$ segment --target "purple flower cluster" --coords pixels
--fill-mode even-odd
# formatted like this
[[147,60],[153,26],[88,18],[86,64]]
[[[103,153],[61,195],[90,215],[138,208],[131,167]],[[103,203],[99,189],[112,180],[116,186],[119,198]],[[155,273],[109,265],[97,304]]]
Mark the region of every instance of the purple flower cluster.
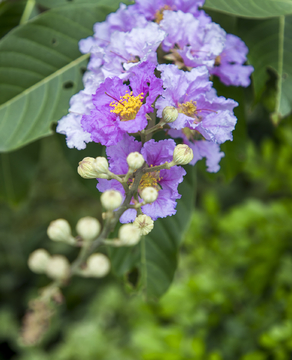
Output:
[[[216,75],[225,85],[248,86],[253,67],[245,64],[248,50],[242,40],[235,36],[228,34],[203,11],[198,8],[203,5],[204,0],[136,0],[135,4],[127,7],[123,3],[116,12],[109,15],[104,22],[95,24],[93,36],[79,41],[80,51],[91,55],[87,71],[84,76],[84,89],[71,98],[69,113],[58,122],[57,132],[67,135],[67,146],[82,149],[92,140],[108,147],[106,151],[110,164],[110,170],[115,174],[126,174],[128,170],[127,155],[136,151],[142,154],[148,166],[157,166],[171,161],[175,144],[174,140],[166,139],[157,142],[153,140],[138,142],[134,136],[142,137],[154,117],[162,118],[165,107],[172,106],[179,110],[177,119],[163,128],[166,136],[180,139],[192,149],[194,154],[192,165],[202,158],[206,158],[207,172],[217,172],[220,168],[219,163],[224,154],[220,149],[220,144],[232,139],[232,135],[236,122],[233,110],[238,104],[233,100],[218,96],[211,80]],[[140,193],[145,186],[152,186],[158,190],[158,197],[156,201],[142,206],[142,211],[154,219],[175,214],[176,199],[180,197],[177,190],[178,184],[182,181],[185,171],[179,165],[168,169],[144,173],[137,193]],[[116,180],[100,179],[97,188],[102,192],[108,189],[117,189],[124,195],[123,186]],[[122,222],[133,221],[136,215],[136,209],[128,209],[121,218]]]
[[[126,174],[128,170],[128,165],[126,159],[131,152],[138,152],[142,154],[148,167],[161,165],[167,161],[170,162],[172,159],[174,149],[176,145],[173,139],[168,139],[157,142],[153,139],[147,142],[142,147],[142,143],[135,140],[135,138],[125,134],[120,142],[115,145],[107,147],[107,155],[109,159],[110,169],[114,174]],[[183,181],[183,177],[186,173],[182,167],[175,166],[170,169],[165,169],[158,171],[148,172],[143,175],[138,189],[138,195],[146,186],[152,186],[158,190],[158,197],[155,202],[142,206],[142,212],[155,220],[159,217],[164,217],[175,214],[176,200],[181,197],[177,190],[178,184]],[[114,189],[120,191],[124,196],[125,194],[123,187],[117,180],[110,180],[100,179],[97,187],[99,191],[103,192],[110,189]],[[137,214],[135,209],[127,209],[119,220],[123,223],[134,221]],[[142,202],[140,196],[138,201]],[[129,182],[133,181],[130,178]]]

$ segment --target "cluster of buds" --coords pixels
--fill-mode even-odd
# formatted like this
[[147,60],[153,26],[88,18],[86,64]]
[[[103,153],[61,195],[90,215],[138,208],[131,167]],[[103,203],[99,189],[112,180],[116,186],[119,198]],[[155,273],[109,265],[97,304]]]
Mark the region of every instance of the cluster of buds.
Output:
[[77,170],[80,176],[86,179],[100,178],[109,179],[110,177],[110,173],[108,169],[108,161],[103,157],[98,157],[94,158],[90,157],[85,157],[81,162],[80,160]]
[[137,245],[140,241],[141,237],[150,233],[154,227],[154,222],[149,216],[142,214],[138,215],[133,223],[129,224],[122,225],[119,230],[118,238],[105,240],[105,244],[112,246],[118,247],[127,246],[132,246]]
[[[63,219],[58,219],[51,222],[47,230],[47,234],[50,239],[54,241],[64,242],[75,246],[78,242],[78,238],[74,238],[72,235],[71,228],[67,220]],[[77,234],[81,237],[83,241],[90,241],[94,239],[99,235],[101,228],[99,221],[92,217],[88,216],[80,219],[77,223],[76,228]]]
[[[68,244],[77,246],[80,245],[80,239],[82,247],[89,244],[97,238],[101,230],[101,226],[98,220],[92,217],[88,216],[82,218],[77,222],[76,229],[78,236],[74,238],[72,235],[71,228],[68,222],[64,219],[58,219],[51,222],[47,230],[48,237],[52,240],[58,242],[64,242]],[[55,255],[51,256],[45,249],[39,249],[30,254],[28,261],[28,267],[34,272],[40,274],[45,274],[52,279],[65,280],[70,276],[71,267],[67,258],[61,255]],[[106,275],[111,267],[109,261],[104,254],[99,254],[99,258],[103,258],[102,262],[97,263],[96,253],[94,260],[91,259],[87,267],[92,270],[86,272],[86,276],[101,277]],[[108,266],[104,265],[107,260]]]
[[31,271],[40,274],[44,273],[49,277],[53,279],[64,280],[69,277],[70,271],[70,266],[69,262],[65,256],[59,255],[55,255],[51,256],[45,249],[38,249],[31,253],[28,260],[28,265]]

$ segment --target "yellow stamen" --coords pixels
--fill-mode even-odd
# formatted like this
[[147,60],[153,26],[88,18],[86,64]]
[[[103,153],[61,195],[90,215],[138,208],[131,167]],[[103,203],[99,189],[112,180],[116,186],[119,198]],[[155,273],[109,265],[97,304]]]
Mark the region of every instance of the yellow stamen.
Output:
[[154,171],[152,172],[148,172],[143,175],[140,181],[139,188],[139,192],[141,192],[144,188],[149,187],[154,187],[158,192],[161,188],[158,182],[162,180],[162,177],[160,177],[160,171]]
[[172,10],[172,8],[170,6],[166,5],[164,6],[160,9],[156,11],[155,16],[155,22],[159,24],[163,19],[163,12],[166,10]]
[[196,105],[196,101],[190,100],[192,101],[190,101],[183,103],[178,103],[178,112],[186,115],[189,117],[196,118],[196,112],[197,108]]
[[140,60],[141,59],[137,56],[133,56],[126,62],[129,63],[138,63]]
[[220,66],[221,62],[221,57],[219,54],[215,59],[215,64],[213,65],[217,66]]
[[127,93],[123,96],[121,96],[119,101],[114,101],[110,103],[110,106],[114,108],[114,109],[110,111],[112,112],[119,115],[122,121],[134,120],[143,103],[143,97],[144,93],[141,93],[137,96],[133,96],[131,90],[130,94]]

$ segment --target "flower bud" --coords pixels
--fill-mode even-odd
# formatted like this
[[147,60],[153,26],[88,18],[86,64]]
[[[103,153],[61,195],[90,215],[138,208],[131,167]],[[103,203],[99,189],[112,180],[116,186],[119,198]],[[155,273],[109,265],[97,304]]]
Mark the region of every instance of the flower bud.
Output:
[[134,220],[133,225],[139,229],[141,235],[146,235],[151,232],[154,227],[154,222],[148,215],[144,215],[144,214],[136,217],[135,222]]
[[94,164],[95,168],[99,174],[108,174],[108,167],[109,167],[107,159],[104,157],[97,157],[95,160]]
[[144,203],[151,203],[155,201],[157,199],[158,195],[158,190],[153,187],[147,187],[143,189],[140,194],[141,198],[146,202]]
[[86,179],[90,179],[97,178],[99,174],[95,166],[97,160],[91,157],[86,157],[81,161],[80,160],[79,165],[77,169],[79,175],[84,178]]
[[177,165],[185,165],[189,163],[193,158],[193,153],[192,149],[188,146],[184,144],[180,144],[175,147],[173,155],[173,162]]
[[163,122],[167,123],[171,123],[175,121],[177,119],[178,115],[178,111],[175,107],[171,106],[167,106],[163,109],[162,114],[162,118]]
[[120,192],[115,190],[106,190],[101,196],[100,198],[102,205],[106,210],[110,210],[111,211],[117,208],[121,205],[123,200],[122,196]]
[[139,241],[141,237],[140,231],[137,227],[132,224],[124,224],[126,225],[122,225],[119,231],[119,240],[120,246],[131,246],[136,245]]
[[145,161],[142,155],[138,152],[131,152],[127,157],[127,162],[131,170],[136,170],[142,167]]
[[54,279],[64,279],[69,276],[70,270],[70,265],[66,257],[65,257],[61,255],[53,255],[49,260],[47,264],[46,271],[47,276]]
[[100,278],[105,276],[109,273],[110,269],[110,262],[108,258],[108,257],[101,253],[95,253],[90,256],[87,261],[87,266],[82,272],[84,276],[89,277],[96,277]]
[[71,229],[69,223],[64,219],[58,219],[56,220],[51,222],[47,230],[47,234],[50,239],[54,241],[68,242],[72,242],[70,241],[73,240],[73,238],[71,234]]
[[32,272],[40,274],[46,272],[46,268],[49,260],[50,258],[50,254],[44,249],[38,249],[33,252],[30,255],[28,259],[28,266]]
[[92,240],[98,236],[100,232],[101,226],[98,220],[92,217],[88,216],[83,218],[82,218],[77,222],[76,229],[77,233],[85,240],[87,241],[91,241]]

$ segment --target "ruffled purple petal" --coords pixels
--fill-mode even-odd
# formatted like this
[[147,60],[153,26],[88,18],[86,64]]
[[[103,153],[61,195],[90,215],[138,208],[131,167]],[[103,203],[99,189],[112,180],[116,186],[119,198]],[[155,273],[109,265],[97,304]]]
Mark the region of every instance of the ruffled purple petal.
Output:
[[172,199],[178,199],[182,196],[177,191],[178,184],[182,182],[183,180],[183,176],[185,176],[186,172],[182,167],[178,166],[175,166],[168,170],[166,169],[160,171],[160,175],[161,179],[159,183],[163,189],[168,189],[172,191]]
[[173,156],[173,152],[176,145],[174,141],[171,139],[162,140],[158,142],[154,142],[156,141],[152,139],[147,142],[144,145],[141,151],[141,153],[149,166],[151,165],[156,166],[163,164],[163,163],[172,161]]
[[58,123],[56,130],[56,132],[62,134],[66,135],[66,140],[68,148],[76,148],[79,150],[85,149],[87,143],[92,141],[91,134],[85,131],[82,127],[80,122],[81,120],[81,115],[69,114],[61,118]]
[[123,138],[120,142],[113,146],[109,146],[106,150],[107,155],[109,159],[110,170],[116,174],[126,174],[128,170],[128,165],[126,159],[128,155],[132,152],[140,152],[142,145],[141,143],[137,141],[134,137],[124,134]]
[[233,114],[228,111],[222,111],[218,113],[211,113],[202,121],[196,126],[193,127],[203,135],[205,139],[214,142],[221,144],[228,140],[233,140],[232,133],[233,129],[234,130],[237,119]]
[[219,163],[222,157],[224,157],[224,153],[220,152],[220,148],[218,144],[212,142],[201,140],[196,140],[198,141],[191,142],[187,142],[187,145],[193,150],[194,156],[193,160],[190,163],[190,165],[195,165],[195,163],[205,157],[206,159],[207,171],[210,172],[218,172],[220,168]]
[[119,220],[120,220],[121,223],[129,223],[134,221],[137,215],[137,211],[134,209],[127,209],[121,216]]
[[171,198],[171,194],[170,190],[166,189],[161,189],[158,194],[158,197],[156,201],[150,204],[143,205],[141,209],[143,213],[151,217],[154,221],[158,218],[163,218],[169,216],[175,215],[176,213],[176,201]]

